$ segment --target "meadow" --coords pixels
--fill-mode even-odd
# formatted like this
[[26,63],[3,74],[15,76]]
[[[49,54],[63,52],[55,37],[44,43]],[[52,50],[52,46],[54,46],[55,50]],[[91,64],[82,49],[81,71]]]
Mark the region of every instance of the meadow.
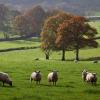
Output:
[[[5,52],[0,53],[0,71],[2,71],[8,73],[13,81],[13,86],[11,87],[7,85],[6,84],[3,88],[2,85],[1,81],[0,83],[0,100],[100,100],[100,61],[97,63],[93,63],[93,61],[86,61],[86,59],[96,57],[100,57],[100,47],[96,48],[92,48],[82,49],[80,51],[80,59],[82,59],[85,61],[80,61],[77,63],[76,63],[73,61],[75,56],[74,51],[66,51],[66,57],[67,61],[61,61],[61,52],[56,52],[56,51],[51,53],[50,60],[47,61],[45,60],[45,56],[42,50],[39,48],[34,49],[17,51]],[[13,48],[17,47],[21,47],[25,46],[25,47],[29,46],[31,47],[32,46],[37,47],[35,46],[40,46],[40,41],[36,41],[39,39],[33,39],[33,42],[32,40],[28,40],[24,41],[24,40],[8,42],[0,42],[0,49]],[[83,69],[86,69],[92,72],[96,72],[97,74],[98,79],[96,87],[89,84],[83,82],[81,78],[81,73]],[[59,79],[57,83],[57,86],[49,86],[47,79],[47,76],[49,72],[48,70],[52,70],[54,69],[58,70]],[[31,83],[30,82],[30,76],[33,71],[35,71],[36,70],[40,70],[42,74],[42,78],[43,77],[40,85],[36,85],[35,82]],[[39,60],[34,60],[37,58],[39,58]],[[98,40],[99,42],[100,44],[100,40]],[[100,34],[98,35],[99,37],[100,35]]]
[[[0,70],[9,74],[13,81],[13,85],[14,86],[10,87],[7,85],[4,87],[2,87],[2,83],[0,83],[0,100],[100,100],[100,67],[100,63],[95,64],[91,61],[81,61],[77,63],[75,63],[72,61],[67,61],[63,62],[59,60],[54,60],[46,61],[42,58],[38,61],[34,60],[35,57],[43,57],[43,55],[41,55],[41,52],[36,54],[35,51],[28,50],[26,51],[19,51],[21,52],[16,51],[7,53],[0,53]],[[81,73],[83,69],[86,69],[92,72],[96,72],[98,77],[98,79],[97,86],[93,86],[89,84],[84,83],[81,78]],[[59,79],[57,83],[57,86],[49,86],[48,83],[47,78],[47,74],[50,72],[47,70],[51,70],[54,69],[58,70]],[[40,70],[43,78],[40,85],[36,85],[34,81],[31,85],[29,78],[30,78],[30,74],[35,70]]]

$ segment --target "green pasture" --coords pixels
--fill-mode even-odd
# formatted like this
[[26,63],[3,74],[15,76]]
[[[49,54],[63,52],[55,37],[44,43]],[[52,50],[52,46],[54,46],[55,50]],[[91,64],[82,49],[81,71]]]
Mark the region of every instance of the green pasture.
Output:
[[[95,64],[91,61],[81,61],[77,63],[75,63],[72,61],[67,61],[63,62],[59,60],[61,59],[52,59],[48,61],[47,62],[44,58],[44,55],[41,53],[39,49],[37,50],[38,49],[35,50],[17,51],[5,53],[0,53],[0,70],[9,74],[13,81],[13,87],[9,87],[7,84],[5,87],[2,87],[2,83],[0,83],[0,100],[100,100],[100,63]],[[83,69],[86,69],[92,72],[96,72],[98,77],[98,79],[97,86],[93,86],[89,84],[84,83],[81,78],[81,73]],[[54,69],[58,70],[59,79],[57,83],[57,86],[49,86],[48,83],[47,78],[47,74],[50,72],[47,70],[51,70]],[[36,85],[34,81],[31,85],[29,78],[32,71],[36,71],[34,70],[40,70],[42,74],[42,78],[43,77],[40,85]],[[34,58],[35,58],[37,57],[41,60],[36,61]],[[52,54],[56,56],[58,55],[54,54]]]
[[26,47],[35,47],[40,46],[40,43],[38,38],[33,38],[31,39],[24,40],[20,40],[10,41],[0,42],[0,49],[4,49],[13,48]]
[[[92,60],[86,60],[88,59],[99,57],[100,57],[100,40],[96,40],[99,42],[99,47],[97,48],[87,48],[81,49],[79,54],[81,61],[80,61],[77,63],[74,62],[75,54],[75,52],[73,51],[66,51],[66,61],[61,61],[61,51],[58,52],[54,51],[50,53],[50,60],[46,61],[45,58],[45,56],[41,48],[32,49],[28,50],[19,50],[7,52],[0,52],[0,71],[2,71],[8,73],[11,78],[13,82],[13,86],[11,88],[9,85],[5,85],[3,88],[1,81],[0,84],[0,100],[100,100],[100,60],[98,60],[98,63],[93,63],[93,59]],[[38,38],[35,38],[26,40],[0,42],[0,50],[5,49],[11,48],[28,47],[36,47],[40,46],[40,41]],[[96,72],[97,74],[98,79],[97,84],[96,86],[92,86],[91,84],[84,83],[81,78],[81,73],[83,69],[86,69],[91,72]],[[49,72],[49,70],[56,70],[54,69],[58,70],[59,79],[57,83],[57,86],[49,86],[47,79],[47,76]],[[36,85],[35,82],[31,83],[30,82],[30,76],[33,71],[35,71],[36,70],[40,70],[42,74],[42,80],[40,85]],[[37,57],[40,60],[36,60]],[[95,26],[92,22],[91,24]],[[98,35],[99,37],[100,35],[100,34]]]

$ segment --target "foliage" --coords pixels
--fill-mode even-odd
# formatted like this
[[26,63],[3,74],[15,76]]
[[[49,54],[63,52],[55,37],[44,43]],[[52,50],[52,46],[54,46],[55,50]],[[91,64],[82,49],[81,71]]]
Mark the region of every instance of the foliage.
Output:
[[[96,64],[94,64],[91,62],[84,61],[82,62],[77,63],[77,64],[73,62],[62,62],[58,60],[53,60],[47,61],[43,60],[37,61],[33,59],[37,57],[43,59],[43,53],[38,49],[33,49],[35,50],[18,51],[6,53],[0,53],[0,70],[4,72],[8,73],[13,81],[13,85],[14,86],[10,87],[7,85],[4,87],[2,87],[2,83],[0,81],[0,99],[3,100],[45,100],[76,100],[74,99],[83,100],[100,100],[100,88],[99,90],[100,84],[99,86],[100,80],[100,63]],[[98,77],[97,86],[92,86],[81,81],[81,73],[84,68],[85,65],[85,69],[88,69],[88,71],[95,72],[96,72]],[[59,79],[57,83],[57,86],[49,86],[47,79],[47,76],[49,72],[48,70],[51,70],[54,69],[58,70]],[[37,86],[34,82],[31,84],[29,78],[33,70],[34,71],[36,70],[40,70],[42,74],[43,78],[41,82],[41,85]],[[88,57],[88,54],[90,54],[90,57],[93,53],[90,49],[87,53],[84,51],[83,50],[84,54],[83,56]],[[54,55],[54,58],[58,59],[58,52],[57,55]],[[70,57],[72,53],[68,56]],[[99,50],[98,52],[98,53],[100,54]],[[89,52],[90,50],[91,54]]]
[[35,20],[31,17],[29,16],[27,17],[23,15],[18,15],[20,16],[16,16],[13,21],[13,27],[16,32],[20,34],[20,36],[21,36],[29,35],[35,32],[35,28],[36,26]]
[[41,43],[42,41],[41,46],[45,53],[45,50],[47,52],[48,51],[49,52],[51,50],[57,49],[56,48],[55,42],[57,33],[57,27],[58,29],[60,22],[61,24],[64,20],[68,20],[73,16],[71,14],[67,14],[67,13],[62,12],[54,16],[50,17],[45,21],[43,29],[41,33]]
[[[46,17],[46,14],[44,10],[41,6],[33,6],[33,7],[26,12],[25,11],[25,16],[29,17],[34,18],[35,21],[37,26],[36,25],[35,32],[39,34],[40,33],[43,26],[44,21]],[[29,20],[31,20],[30,18]]]
[[76,60],[79,60],[78,53],[80,48],[82,48],[88,46],[93,47],[97,47],[98,45],[98,44],[94,39],[95,35],[96,37],[97,32],[95,28],[93,28],[87,23],[85,18],[84,17],[76,16],[72,16],[74,17],[69,20],[65,20],[62,24],[61,23],[58,29],[58,32],[56,42],[57,46],[63,49],[64,50],[66,50],[68,47],[68,49],[72,49],[76,50]]
[[79,49],[87,46],[93,47],[97,47],[98,45],[96,41],[94,40],[94,36],[95,37],[97,33],[96,29],[92,27],[87,23],[87,19],[84,18],[84,17],[72,15],[69,15],[65,13],[61,13],[59,14],[51,17],[46,20],[44,25],[43,30],[41,34],[42,48],[43,50],[47,52],[48,50],[51,51],[49,50],[59,49],[63,51],[62,54],[62,60],[65,60],[65,51],[67,50],[71,50],[69,49],[74,50],[72,49],[76,50],[76,57],[77,61],[79,59],[78,55],[79,53]]
[[5,33],[8,29],[8,24],[7,26],[8,18],[8,11],[9,11],[7,7],[3,4],[0,4],[0,31]]

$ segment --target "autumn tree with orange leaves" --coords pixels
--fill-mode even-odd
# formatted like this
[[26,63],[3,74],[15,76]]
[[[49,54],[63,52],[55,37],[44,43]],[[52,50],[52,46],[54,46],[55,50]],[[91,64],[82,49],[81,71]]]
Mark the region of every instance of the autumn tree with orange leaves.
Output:
[[55,16],[49,17],[45,22],[41,35],[41,46],[45,53],[46,57],[46,59],[49,59],[50,50],[62,50],[62,59],[64,62],[65,58],[65,54],[66,50],[75,50],[76,56],[75,60],[79,60],[79,49],[82,48],[89,46],[90,47],[97,47],[98,45],[98,44],[94,39],[97,33],[96,29],[92,28],[87,22],[87,21],[84,17],[72,15],[64,13],[61,13]]
[[50,51],[53,50],[57,49],[56,46],[55,42],[57,34],[57,30],[59,26],[59,24],[61,24],[64,20],[68,20],[72,18],[73,15],[62,12],[54,16],[50,17],[45,21],[44,26],[41,33],[41,47],[44,52],[46,56],[46,59],[49,59]]
[[65,60],[65,52],[68,48],[69,49],[75,50],[76,54],[76,58],[74,59],[79,60],[79,49],[87,46],[92,47],[97,47],[98,45],[98,44],[94,39],[94,38],[97,33],[96,29],[93,28],[87,23],[85,18],[84,17],[76,16],[72,16],[74,17],[69,20],[65,20],[62,24],[60,24],[58,29],[57,30],[57,34],[56,43],[57,47],[59,47],[62,51],[62,60]]

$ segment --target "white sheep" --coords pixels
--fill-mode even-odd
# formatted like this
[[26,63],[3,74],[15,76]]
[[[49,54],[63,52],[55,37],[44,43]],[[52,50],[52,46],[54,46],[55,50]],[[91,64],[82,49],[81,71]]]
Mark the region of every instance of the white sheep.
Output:
[[58,81],[58,76],[57,71],[53,71],[49,73],[48,76],[48,82],[51,84],[52,81],[54,86],[55,84],[56,86],[56,82]]
[[87,82],[89,83],[96,84],[97,78],[96,73],[91,73],[85,70],[83,70],[82,75],[82,79]]
[[96,73],[87,73],[86,78],[86,82],[88,82],[92,84],[96,84],[97,80],[97,78]]
[[31,83],[33,79],[35,82],[36,80],[36,84],[40,84],[41,79],[42,77],[40,71],[35,71],[31,74],[30,79]]
[[11,87],[12,85],[12,80],[10,79],[8,74],[3,72],[0,72],[0,81],[3,82],[3,87],[5,83],[10,85]]

